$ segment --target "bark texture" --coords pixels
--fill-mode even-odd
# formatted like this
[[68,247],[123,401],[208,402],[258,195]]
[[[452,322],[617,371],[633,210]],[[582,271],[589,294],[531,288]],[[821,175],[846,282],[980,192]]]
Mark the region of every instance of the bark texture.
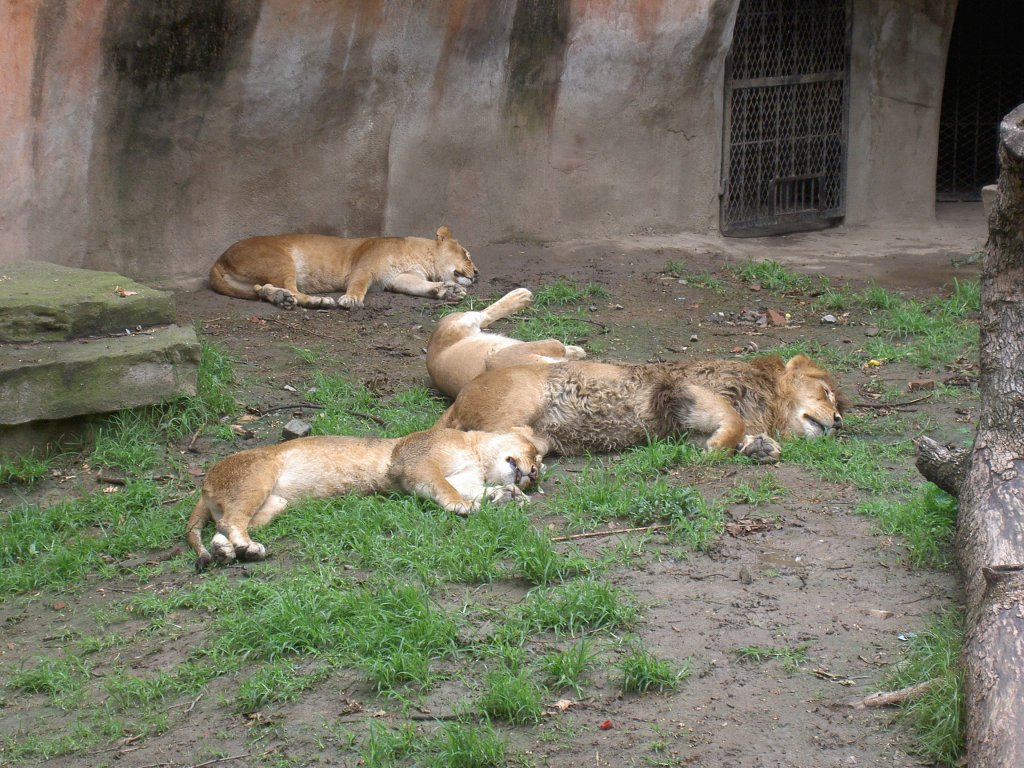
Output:
[[980,383],[981,417],[968,469],[959,487],[959,514],[956,547],[967,596],[967,627],[963,655],[966,682],[967,762],[973,768],[1001,768],[1024,765],[1024,104],[1005,117],[1000,127],[1000,173],[996,203],[989,219],[989,240],[983,262],[981,280]]

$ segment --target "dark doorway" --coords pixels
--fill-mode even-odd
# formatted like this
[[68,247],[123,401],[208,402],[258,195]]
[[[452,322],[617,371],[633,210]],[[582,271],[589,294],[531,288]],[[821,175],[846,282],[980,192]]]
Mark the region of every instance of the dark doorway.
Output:
[[745,236],[815,229],[839,222],[845,213],[845,194],[850,13],[848,0],[740,0],[731,51],[727,59],[721,200],[721,230],[725,235]]
[[936,189],[937,201],[979,200],[982,186],[996,182],[999,170],[997,154],[999,124],[1001,119],[1024,100],[1024,3],[1020,0],[959,0],[948,53],[940,121]]

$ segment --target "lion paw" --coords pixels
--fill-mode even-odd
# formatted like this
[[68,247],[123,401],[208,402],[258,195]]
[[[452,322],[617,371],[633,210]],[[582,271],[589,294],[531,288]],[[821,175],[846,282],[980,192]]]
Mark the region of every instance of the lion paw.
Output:
[[311,309],[332,309],[337,307],[338,303],[334,298],[327,296],[318,296],[310,299],[305,306]]
[[236,552],[234,547],[225,535],[218,533],[212,538],[211,547],[213,556],[217,561],[222,563],[234,561],[236,558]]
[[349,309],[362,307],[364,303],[362,299],[348,294],[342,295],[344,296],[339,297],[336,303],[339,308]]
[[293,309],[298,303],[297,299],[294,294],[286,289],[276,287],[270,284],[264,285],[255,285],[254,289],[260,298],[274,305],[287,310]]
[[460,300],[466,296],[467,292],[465,288],[457,283],[453,282],[444,282],[437,290],[437,298],[445,300]]
[[265,546],[257,542],[251,541],[245,549],[237,548],[236,553],[239,559],[249,561],[265,560],[267,554]]
[[582,347],[574,345],[565,345],[565,358],[569,360],[585,359],[586,353]]
[[781,454],[781,447],[779,443],[765,433],[758,435],[746,435],[737,448],[738,452],[754,460],[767,463],[777,462]]
[[522,489],[513,484],[504,486],[500,486],[488,488],[485,493],[486,498],[491,502],[495,504],[503,504],[512,502],[519,503],[525,503],[529,502],[529,498]]
[[479,502],[461,501],[459,502],[445,504],[444,509],[459,516],[467,516],[472,512],[476,511],[479,507]]

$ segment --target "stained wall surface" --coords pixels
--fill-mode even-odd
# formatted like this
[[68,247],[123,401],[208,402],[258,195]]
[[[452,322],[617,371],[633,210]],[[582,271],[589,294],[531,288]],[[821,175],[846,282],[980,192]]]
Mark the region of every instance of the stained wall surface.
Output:
[[[444,221],[466,246],[518,238],[535,240],[713,231],[717,228],[723,114],[723,76],[737,0],[30,0],[1,0],[0,7],[0,223],[0,263],[31,258],[114,271],[160,283],[198,279],[222,250],[241,237],[295,230],[345,235],[429,234]],[[956,0],[855,0],[848,223],[894,216],[926,221],[934,211],[934,154],[944,55]]]

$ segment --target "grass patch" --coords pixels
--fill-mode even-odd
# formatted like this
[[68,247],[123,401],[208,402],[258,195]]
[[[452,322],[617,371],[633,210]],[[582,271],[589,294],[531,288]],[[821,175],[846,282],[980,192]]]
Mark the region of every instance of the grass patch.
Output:
[[593,666],[597,656],[597,651],[592,639],[583,638],[564,649],[550,651],[540,658],[540,668],[544,676],[545,684],[555,691],[572,689],[578,697],[582,695],[581,682],[587,671]]
[[858,504],[855,513],[873,518],[879,531],[886,535],[898,535],[908,546],[908,561],[915,567],[945,569],[951,565],[951,548],[956,526],[957,500],[931,483],[925,483],[913,494],[908,497],[894,499],[884,498],[874,499]]
[[788,270],[779,263],[772,260],[765,260],[759,262],[749,261],[743,266],[737,269],[736,274],[741,281],[750,284],[760,284],[763,289],[775,293],[805,293],[810,291],[814,285],[811,277]]
[[734,651],[741,662],[754,663],[761,663],[772,660],[779,661],[786,672],[791,673],[797,672],[800,666],[809,660],[808,650],[808,644],[804,643],[794,647],[780,646],[749,646],[738,649]]
[[601,284],[589,283],[580,286],[577,282],[562,279],[542,286],[533,292],[534,296],[532,303],[533,307],[540,308],[573,304],[592,299],[608,299],[611,295]]
[[963,616],[956,612],[947,612],[936,617],[925,630],[918,633],[910,640],[904,658],[893,667],[885,682],[886,689],[896,690],[928,681],[933,681],[925,693],[901,705],[901,719],[913,730],[913,750],[937,765],[958,766],[964,744],[964,710],[963,675],[959,662],[963,637]]
[[49,473],[54,461],[53,459],[40,458],[31,453],[12,457],[0,456],[0,485],[5,485],[17,484],[31,486],[43,478]]
[[618,663],[623,675],[622,686],[625,692],[642,693],[653,690],[659,691],[674,690],[680,681],[689,674],[690,668],[688,663],[678,667],[666,660],[658,658],[639,645],[631,647],[625,657]]
[[724,294],[726,290],[725,283],[708,271],[694,273],[687,270],[685,264],[679,261],[669,260],[666,264],[664,273],[676,278],[684,285],[692,285],[719,294]]
[[314,373],[308,396],[310,401],[325,406],[313,421],[311,434],[320,435],[338,434],[387,437],[399,437],[413,432],[431,428],[444,409],[445,404],[424,387],[405,390],[393,395],[382,397],[362,385],[352,383],[348,379],[319,370]]
[[898,466],[907,467],[907,461],[913,454],[913,446],[908,440],[894,443],[872,442],[853,439],[809,438],[799,438],[785,441],[782,455],[785,462],[807,467],[828,482],[850,485],[858,489],[881,495],[890,495],[895,492],[907,492],[910,488],[913,474],[909,468],[898,470],[890,469]]
[[489,718],[505,721],[514,725],[524,725],[538,722],[543,711],[542,698],[543,692],[526,669],[513,670],[503,666],[486,674],[484,678],[484,691],[477,703],[479,710]]
[[99,491],[78,500],[65,502],[44,509],[28,504],[17,506],[0,519],[0,599],[20,592],[47,587],[66,588],[94,572],[106,573],[110,562],[126,558],[132,553],[163,547],[180,538],[191,505],[187,500],[170,506],[163,505],[173,490],[148,480],[134,480],[110,493]]

